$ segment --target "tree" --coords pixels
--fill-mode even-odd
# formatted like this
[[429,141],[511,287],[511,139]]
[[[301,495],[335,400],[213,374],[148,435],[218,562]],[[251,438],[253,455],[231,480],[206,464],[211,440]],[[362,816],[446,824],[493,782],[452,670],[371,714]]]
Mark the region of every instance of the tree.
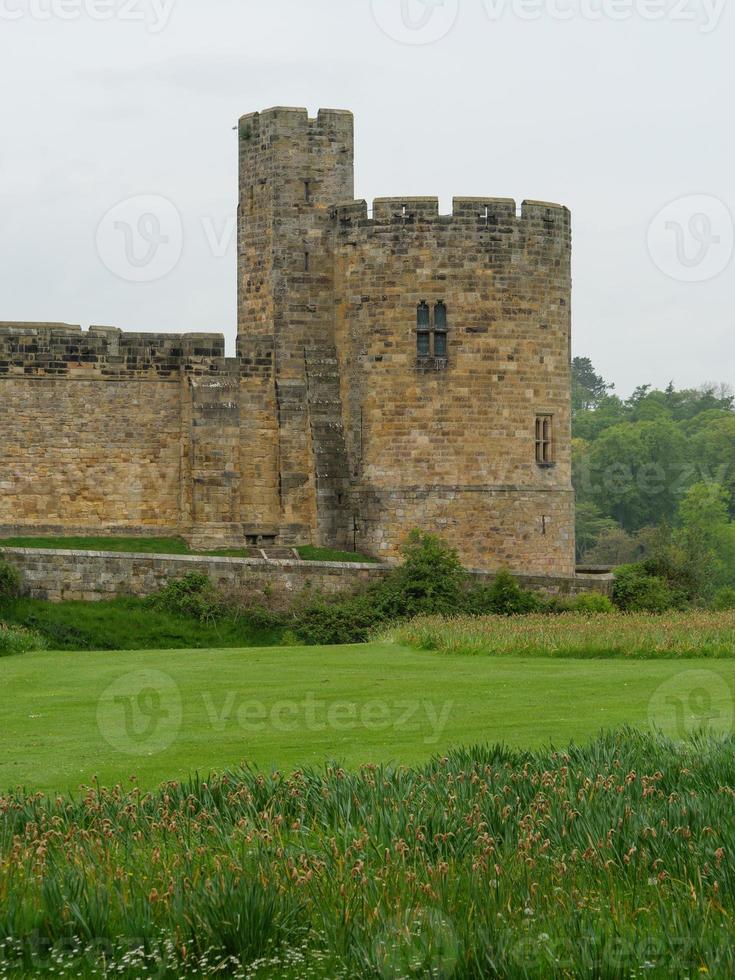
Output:
[[594,366],[589,358],[574,357],[572,364],[572,411],[574,415],[582,411],[589,410],[597,407],[603,397],[610,391],[614,389],[614,384],[605,382],[603,378],[595,372]]
[[593,502],[579,501],[576,507],[576,538],[577,558],[582,561],[597,544],[601,537],[617,532],[624,534],[613,519],[604,515]]
[[691,473],[687,466],[687,441],[677,426],[668,419],[654,421],[622,423],[607,430],[593,443],[589,452],[586,477],[589,497],[603,513],[614,518],[626,531],[635,531],[645,526],[674,522],[681,493]]
[[679,549],[694,578],[699,582],[699,595],[710,596],[720,588],[735,583],[735,526],[730,522],[728,510],[729,495],[723,487],[714,483],[698,483],[689,488],[679,507],[680,526],[675,535],[674,544]]

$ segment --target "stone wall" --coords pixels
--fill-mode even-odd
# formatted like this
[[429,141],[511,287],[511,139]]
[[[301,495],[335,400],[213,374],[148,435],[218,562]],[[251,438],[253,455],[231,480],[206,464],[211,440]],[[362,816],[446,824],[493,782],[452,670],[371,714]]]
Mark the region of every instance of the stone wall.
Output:
[[[6,548],[0,550],[1,557],[18,568],[22,576],[24,593],[30,597],[55,601],[85,600],[94,601],[129,595],[147,596],[159,590],[169,582],[192,572],[205,573],[216,586],[230,593],[240,592],[249,596],[267,591],[280,596],[295,595],[307,588],[330,594],[358,592],[387,575],[390,569],[384,565],[370,564],[224,558],[41,550]],[[517,576],[524,587],[549,594],[566,595],[595,590],[609,595],[612,584],[612,575],[584,575],[573,578],[546,576]],[[479,571],[474,573],[479,582],[490,583],[492,575]]]
[[308,588],[331,594],[358,591],[387,574],[384,566],[371,564],[330,563],[288,560],[242,559],[192,556],[165,556],[100,552],[5,548],[0,550],[2,558],[17,567],[21,573],[24,593],[30,597],[55,601],[85,600],[94,601],[124,595],[146,596],[160,590],[169,582],[192,572],[205,573],[217,587],[229,592],[240,592],[248,596],[268,590],[281,595],[296,594]]
[[266,346],[249,357],[225,359],[223,335],[124,333],[116,328],[92,327],[87,331],[65,324],[0,323],[0,526],[7,533],[75,533],[186,534],[201,548],[244,545],[246,539],[274,538],[278,533],[276,456],[270,439],[276,427],[274,407],[262,403],[263,373],[272,378],[272,351]]

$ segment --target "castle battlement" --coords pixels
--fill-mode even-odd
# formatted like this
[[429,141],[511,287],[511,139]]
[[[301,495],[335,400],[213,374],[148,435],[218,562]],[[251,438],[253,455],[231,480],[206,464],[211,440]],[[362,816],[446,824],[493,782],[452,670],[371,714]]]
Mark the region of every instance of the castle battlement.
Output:
[[309,117],[308,109],[276,106],[268,109],[243,115],[239,121],[240,138],[246,141],[257,136],[261,132],[272,132],[280,130],[293,136],[299,133],[305,136],[311,133],[333,129],[338,129],[351,132],[354,124],[354,117],[351,111],[331,109],[319,109],[316,117]]
[[81,326],[62,323],[0,322],[0,375],[59,376],[81,371],[109,376],[152,376],[160,378],[171,376],[182,370],[193,372],[217,370],[217,362],[224,359],[225,343],[223,334],[207,333],[186,333],[180,334],[133,332],[125,332],[115,327],[91,326],[85,331]]
[[332,214],[338,228],[392,226],[402,226],[408,229],[427,224],[443,226],[460,223],[464,232],[469,226],[480,232],[514,231],[546,235],[551,238],[567,238],[570,233],[570,211],[564,206],[546,202],[524,200],[519,210],[514,199],[486,197],[454,197],[451,214],[440,214],[438,197],[387,197],[375,199],[370,209],[366,200],[358,200],[336,204]]

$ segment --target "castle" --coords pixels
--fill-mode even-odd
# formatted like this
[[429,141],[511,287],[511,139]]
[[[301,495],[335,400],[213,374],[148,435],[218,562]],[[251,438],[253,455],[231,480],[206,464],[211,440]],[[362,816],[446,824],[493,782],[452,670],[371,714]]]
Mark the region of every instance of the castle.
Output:
[[225,357],[222,335],[127,333],[114,328],[25,323],[0,323],[0,530],[6,533],[182,534],[198,549],[312,543],[394,558],[412,527],[437,532],[457,549],[468,567],[570,577],[574,575],[574,508],[570,453],[570,216],[566,207],[493,198],[454,198],[452,215],[441,215],[435,198],[381,198],[371,208],[353,197],[353,116],[347,111],[321,110],[313,120],[304,109],[276,108],[242,117],[239,124],[238,333],[236,358]]

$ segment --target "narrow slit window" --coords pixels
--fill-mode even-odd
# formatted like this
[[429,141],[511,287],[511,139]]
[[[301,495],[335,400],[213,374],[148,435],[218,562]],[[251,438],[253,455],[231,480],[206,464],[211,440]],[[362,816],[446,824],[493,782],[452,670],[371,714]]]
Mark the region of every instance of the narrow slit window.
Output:
[[303,181],[304,187],[304,200],[307,202],[311,202],[312,198],[312,184],[311,180],[306,179]]
[[310,253],[305,251],[304,256],[304,271],[306,272],[310,271]]
[[538,465],[551,465],[553,461],[553,417],[550,415],[542,415],[536,418],[535,444],[536,448],[536,461]]
[[430,356],[430,336],[431,332],[430,317],[430,310],[428,305],[424,300],[418,305],[417,312],[417,352],[420,357],[426,357]]
[[444,301],[438,301],[435,307],[434,314],[434,356],[438,358],[446,358],[447,354],[447,309]]

